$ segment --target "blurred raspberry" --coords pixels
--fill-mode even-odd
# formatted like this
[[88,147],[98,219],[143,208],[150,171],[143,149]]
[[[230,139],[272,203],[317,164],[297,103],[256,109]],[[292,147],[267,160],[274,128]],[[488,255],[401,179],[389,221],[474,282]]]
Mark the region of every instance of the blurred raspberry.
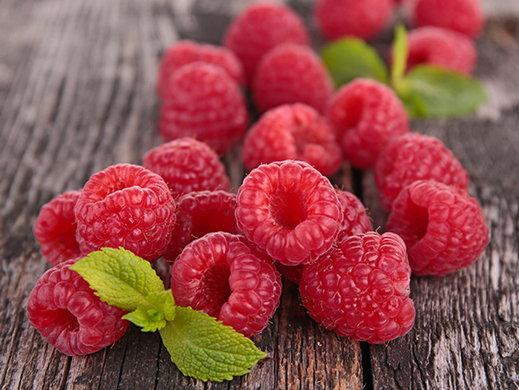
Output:
[[122,247],[147,260],[152,261],[161,256],[165,251],[175,224],[175,203],[164,180],[158,175],[142,167],[128,164],[119,164],[107,168],[93,175],[85,185],[82,193],[76,204],[75,212],[78,225],[77,230],[77,238],[81,251],[85,254],[99,250],[104,247],[118,248]]
[[176,217],[176,226],[172,233],[171,240],[163,257],[172,264],[185,246],[194,240],[202,237],[206,234],[219,231],[237,234],[242,233],[237,226],[235,215],[236,203],[236,195],[225,191],[202,191],[184,194],[177,202]]
[[301,17],[289,7],[283,4],[267,1],[257,1],[248,5],[230,24],[224,34],[223,45],[235,53],[244,65],[247,85],[251,83],[257,66],[264,54],[279,44],[288,43],[307,45],[311,43],[309,33]]
[[261,164],[290,159],[305,161],[326,176],[330,176],[339,169],[342,162],[342,151],[335,138],[335,134],[330,122],[311,107],[303,104],[295,104],[291,105],[283,105],[272,109],[263,114],[246,134],[242,151],[242,159],[247,170],[250,171]]
[[28,317],[30,322],[48,342],[61,352],[70,356],[90,354],[112,344],[124,335],[129,323],[121,318],[126,312],[101,301],[83,278],[76,272],[69,269],[80,257],[59,264],[45,272],[43,276],[39,278],[29,297],[27,308]]
[[188,245],[172,266],[171,288],[176,304],[202,311],[214,317],[248,337],[258,334],[263,330],[279,305],[282,287],[280,276],[269,258],[263,257],[261,253],[252,249],[238,236],[227,233],[218,232],[208,234]]
[[415,316],[413,301],[409,298],[411,273],[404,243],[400,237],[392,233],[379,234],[375,232],[369,232],[359,236],[351,236],[312,263],[305,265],[300,286],[301,298],[311,317],[329,329],[333,329],[339,335],[375,344],[380,344],[406,334],[413,327]]
[[256,70],[252,85],[253,99],[256,106],[260,112],[285,104],[298,103],[304,103],[314,108],[320,112],[323,112],[326,104],[334,91],[334,84],[324,64],[318,55],[308,46],[292,44],[283,44],[276,47],[264,55]]
[[339,243],[349,236],[362,234],[373,230],[371,222],[366,212],[366,209],[362,203],[353,193],[346,191],[336,190],[344,217],[339,228],[339,233],[337,237],[337,242]]
[[394,139],[381,154],[374,169],[378,195],[382,206],[385,210],[390,211],[393,202],[403,188],[415,181],[433,179],[437,181],[463,189],[468,190],[469,175],[452,153],[438,138],[417,133],[408,133]]
[[81,191],[70,191],[59,195],[42,207],[37,218],[36,218],[33,230],[37,240],[40,244],[42,253],[50,264],[54,266],[62,262],[76,257],[81,253],[76,238],[76,231],[77,225],[74,210],[76,204],[81,194]]
[[381,152],[393,137],[409,132],[409,118],[404,106],[394,92],[387,86],[374,80],[359,78],[341,87],[333,96],[328,106],[327,115],[335,127],[339,142],[342,146],[345,156],[355,168],[372,168]]
[[406,243],[411,269],[416,275],[435,275],[442,276],[470,265],[481,255],[489,240],[489,232],[480,204],[473,198],[469,197],[466,191],[431,180],[419,180],[404,188],[395,200],[386,225],[386,229],[400,235]]
[[420,64],[432,65],[460,72],[466,75],[470,75],[475,67],[477,56],[477,51],[474,42],[466,36],[455,31],[437,27],[422,27],[411,30],[408,34],[409,52],[407,63],[407,71]]
[[162,58],[159,66],[157,82],[157,88],[159,95],[163,98],[171,93],[168,89],[170,76],[183,65],[197,61],[205,62],[219,67],[225,71],[229,77],[236,81],[240,85],[244,85],[244,73],[243,66],[234,53],[226,48],[209,44],[199,43],[189,40],[184,40],[175,43],[167,48]]
[[326,252],[332,245],[338,233],[339,226],[343,218],[339,201],[334,189],[329,180],[314,168],[305,162],[287,160],[260,165],[246,176],[238,191],[236,217],[239,228],[244,232],[245,236],[267,252],[269,256],[285,265],[296,265],[310,260]]
[[440,27],[456,31],[473,39],[478,37],[483,29],[485,21],[484,13],[478,0],[417,0],[412,15],[413,24],[418,27],[427,26],[431,26]]
[[206,143],[220,155],[224,154],[242,139],[249,121],[248,111],[245,100],[239,86],[235,81],[228,77],[226,73],[216,66],[201,62],[194,62],[183,66],[174,73],[169,80],[170,93],[165,97],[161,109],[159,123],[159,131],[165,140],[169,141],[185,137],[192,137]]
[[226,173],[225,168],[215,151],[206,144],[189,137],[184,137],[161,145],[149,151],[144,157],[144,167],[149,170],[158,174],[164,179],[171,191],[173,197],[176,198],[186,193],[195,191],[212,190],[217,190],[230,191],[230,180]]
[[348,36],[353,36],[364,40],[368,40],[373,38],[383,30],[390,20],[393,9],[393,0],[317,0],[313,13],[318,28],[322,35],[328,40],[332,40]]

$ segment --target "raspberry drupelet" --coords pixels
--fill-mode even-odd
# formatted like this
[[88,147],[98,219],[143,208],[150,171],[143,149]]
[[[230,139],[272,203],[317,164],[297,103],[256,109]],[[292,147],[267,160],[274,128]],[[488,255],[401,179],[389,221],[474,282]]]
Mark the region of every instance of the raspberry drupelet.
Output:
[[71,258],[77,257],[80,253],[79,245],[76,239],[76,233],[77,225],[74,211],[77,201],[81,195],[81,191],[69,191],[59,195],[46,204],[41,208],[38,216],[35,221],[33,232],[37,240],[40,244],[42,253],[50,264],[54,266]]
[[348,36],[354,36],[366,40],[372,39],[383,30],[388,23],[391,17],[394,5],[392,0],[318,0],[315,5],[313,12],[314,18],[320,32],[327,40],[332,40]]
[[414,326],[415,312],[413,303],[409,296],[411,272],[403,240],[395,234],[387,233],[380,235],[375,232],[369,232],[362,235],[351,236],[312,263],[305,265],[299,289],[303,303],[312,318],[340,335],[378,345],[406,334]]
[[238,225],[247,238],[263,249],[274,259],[286,265],[296,265],[308,261],[328,251],[337,236],[343,216],[340,204],[335,190],[328,179],[306,162],[287,160],[261,165],[252,171],[245,178],[238,191],[236,217]]
[[462,34],[455,31],[443,28],[430,26],[418,28],[409,31],[408,36],[409,51],[407,61],[407,71],[420,64],[439,66],[443,68],[460,72],[466,75],[471,75],[477,60],[477,50],[474,41]]
[[162,255],[165,251],[175,224],[175,203],[164,180],[157,174],[139,166],[128,164],[118,164],[107,168],[93,175],[85,185],[76,205],[75,211],[77,222],[77,239],[82,253],[86,254],[106,247],[117,248],[122,247],[149,261],[153,261]]
[[174,72],[183,65],[197,61],[205,62],[220,67],[234,80],[240,85],[244,84],[244,73],[243,66],[234,53],[226,48],[209,44],[200,43],[190,40],[184,40],[175,43],[167,48],[161,60],[159,67],[157,81],[157,90],[162,99],[169,94],[168,87],[169,83],[168,80]]
[[367,169],[373,167],[379,155],[393,137],[409,132],[409,118],[405,108],[400,100],[388,86],[374,80],[359,78],[341,87],[333,96],[329,103],[326,114],[335,127],[337,133],[338,141],[341,145],[345,156],[355,168]]
[[249,121],[249,115],[245,100],[238,84],[227,75],[222,69],[210,64],[202,62],[194,62],[180,67],[168,80],[169,84],[169,93],[165,97],[161,107],[158,128],[165,141],[169,141],[185,137],[192,137],[207,144],[216,151],[218,155],[223,155],[235,145],[241,141]]
[[215,232],[191,242],[173,264],[171,272],[171,288],[176,304],[202,311],[214,317],[248,337],[258,334],[263,330],[279,305],[282,287],[281,278],[271,260],[245,242],[244,237],[222,232]]
[[213,191],[215,190],[230,191],[230,180],[226,173],[225,168],[216,152],[206,144],[189,137],[185,137],[165,143],[149,151],[144,157],[144,167],[149,170],[158,174],[164,179],[171,191],[172,195],[175,199],[184,194],[195,191],[202,191],[206,190]]
[[235,234],[240,234],[241,232],[237,225],[235,214],[236,204],[236,195],[232,193],[224,191],[202,191],[188,193],[182,196],[178,201],[176,205],[176,226],[172,233],[171,240],[163,257],[172,264],[176,258],[181,252],[185,246],[194,240],[202,237],[206,234],[219,231]]
[[437,138],[417,133],[408,133],[393,139],[379,157],[374,169],[375,177],[379,199],[384,209],[390,212],[393,202],[403,188],[417,180],[427,180],[431,179],[463,189],[468,190],[469,175],[450,150]]
[[29,321],[48,342],[61,352],[70,356],[90,354],[112,344],[123,336],[129,324],[127,320],[122,320],[125,311],[101,301],[83,278],[70,268],[81,256],[58,264],[45,272],[43,276],[39,278],[29,297],[27,308]]
[[310,46],[311,41],[309,33],[301,17],[288,6],[271,1],[257,1],[248,5],[229,25],[224,34],[223,45],[235,53],[243,64],[246,76],[246,83],[250,85],[258,64],[263,56],[277,45],[285,43],[292,43]]
[[419,0],[414,4],[414,8],[411,16],[413,23],[416,27],[429,26],[440,27],[456,31],[467,36],[472,39],[477,38],[483,29],[485,21],[484,13],[478,0]]
[[305,161],[314,167],[325,176],[330,176],[338,170],[342,162],[342,151],[336,140],[334,130],[330,122],[311,107],[304,104],[297,103],[292,105],[283,105],[272,109],[263,114],[260,118],[251,128],[246,135],[242,151],[242,159],[247,170],[250,171],[263,163],[268,163],[290,159]]
[[287,43],[277,46],[264,55],[257,68],[254,76],[252,86],[253,100],[260,113],[283,104],[302,103],[310,106],[323,113],[326,105],[334,90],[334,83],[324,64],[318,55],[308,46]]
[[419,275],[435,275],[442,276],[470,265],[482,254],[489,240],[489,231],[481,207],[476,199],[470,197],[465,190],[431,180],[418,180],[403,189],[395,200],[386,225],[386,230],[400,235],[406,243],[411,268],[413,273]]

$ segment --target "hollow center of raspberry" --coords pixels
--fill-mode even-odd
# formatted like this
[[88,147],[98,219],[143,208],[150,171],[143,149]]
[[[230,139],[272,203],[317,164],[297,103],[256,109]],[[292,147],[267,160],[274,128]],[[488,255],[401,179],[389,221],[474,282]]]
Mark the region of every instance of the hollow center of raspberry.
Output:
[[270,206],[270,213],[275,222],[282,227],[291,230],[307,219],[308,215],[303,199],[298,193],[290,192],[278,192],[271,197]]
[[231,272],[225,264],[216,264],[207,270],[204,274],[201,280],[202,286],[202,291],[207,303],[204,311],[211,316],[218,317],[221,307],[228,299],[232,292],[230,288],[228,280]]
[[78,330],[79,328],[79,324],[77,319],[71,312],[66,309],[59,309],[54,312],[55,323],[59,321],[68,332],[74,332]]
[[406,241],[416,243],[422,239],[425,235],[427,231],[427,227],[429,222],[428,210],[415,204],[411,204],[409,214],[409,223],[410,227],[409,232],[409,236]]

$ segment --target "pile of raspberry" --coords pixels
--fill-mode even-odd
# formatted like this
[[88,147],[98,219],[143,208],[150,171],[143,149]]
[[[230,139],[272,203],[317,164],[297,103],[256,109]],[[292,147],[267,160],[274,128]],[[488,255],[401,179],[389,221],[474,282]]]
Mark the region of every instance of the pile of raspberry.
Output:
[[[120,319],[125,313],[100,301],[82,278],[68,267],[79,259],[103,247],[124,248],[151,262],[163,257],[171,266],[171,289],[177,304],[205,312],[249,337],[262,333],[279,305],[283,279],[298,284],[302,302],[311,317],[342,336],[377,344],[405,335],[414,325],[415,313],[410,290],[411,275],[445,275],[470,265],[482,254],[488,242],[489,231],[480,204],[468,194],[469,176],[452,152],[439,139],[410,131],[408,116],[402,103],[389,87],[373,80],[357,79],[336,90],[324,64],[310,46],[309,33],[301,18],[285,4],[257,1],[248,6],[230,23],[221,46],[182,41],[167,48],[160,65],[156,87],[162,100],[159,127],[165,142],[144,155],[142,165],[116,164],[94,174],[80,190],[62,193],[41,208],[33,229],[43,254],[53,267],[40,278],[28,301],[28,317],[44,338],[67,355],[92,353],[114,342],[123,335],[128,323]],[[347,162],[356,169],[373,169],[381,205],[389,212],[385,233],[373,228],[364,204],[353,193],[336,188],[330,178]],[[349,6],[361,15],[369,8],[380,13],[394,8],[391,0],[383,7],[370,7],[371,1],[318,1],[314,13],[326,39],[343,35],[333,17],[346,17]],[[248,173],[238,188],[232,188],[222,159],[231,149],[241,150],[241,160]],[[247,87],[259,117],[252,125],[245,95]],[[374,27],[362,25],[358,36],[372,37]],[[423,0],[417,2],[417,14],[421,3],[440,3]]]

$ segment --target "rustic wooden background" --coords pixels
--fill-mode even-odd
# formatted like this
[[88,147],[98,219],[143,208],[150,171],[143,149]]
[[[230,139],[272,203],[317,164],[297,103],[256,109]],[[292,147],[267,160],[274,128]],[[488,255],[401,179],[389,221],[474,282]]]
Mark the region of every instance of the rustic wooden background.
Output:
[[[2,389],[394,389],[519,389],[519,245],[519,0],[482,0],[489,19],[485,32],[478,42],[480,57],[476,74],[486,85],[491,99],[476,115],[454,120],[413,120],[413,130],[437,136],[454,152],[471,175],[471,194],[481,202],[491,231],[491,240],[484,254],[473,266],[445,277],[413,277],[411,288],[416,310],[416,325],[408,335],[384,345],[372,346],[336,336],[313,322],[301,307],[294,283],[285,284],[281,305],[269,327],[253,340],[271,357],[244,376],[225,383],[205,383],[183,377],[172,363],[157,334],[144,334],[132,325],[126,335],[112,347],[84,357],[66,357],[47,344],[28,323],[25,304],[36,280],[47,268],[31,229],[41,206],[63,191],[81,188],[92,174],[114,163],[141,163],[144,153],[161,142],[156,130],[159,102],[154,89],[158,60],[166,47],[182,37],[218,43],[228,21],[242,9],[247,0],[0,0],[0,385]],[[383,227],[385,216],[377,205],[371,172],[351,172],[346,164],[342,172],[333,178],[334,183],[354,189],[369,207],[376,224]],[[235,189],[239,186],[244,174],[237,149],[224,158]],[[310,23],[312,0],[286,0]],[[378,44],[388,45],[389,29]]]

